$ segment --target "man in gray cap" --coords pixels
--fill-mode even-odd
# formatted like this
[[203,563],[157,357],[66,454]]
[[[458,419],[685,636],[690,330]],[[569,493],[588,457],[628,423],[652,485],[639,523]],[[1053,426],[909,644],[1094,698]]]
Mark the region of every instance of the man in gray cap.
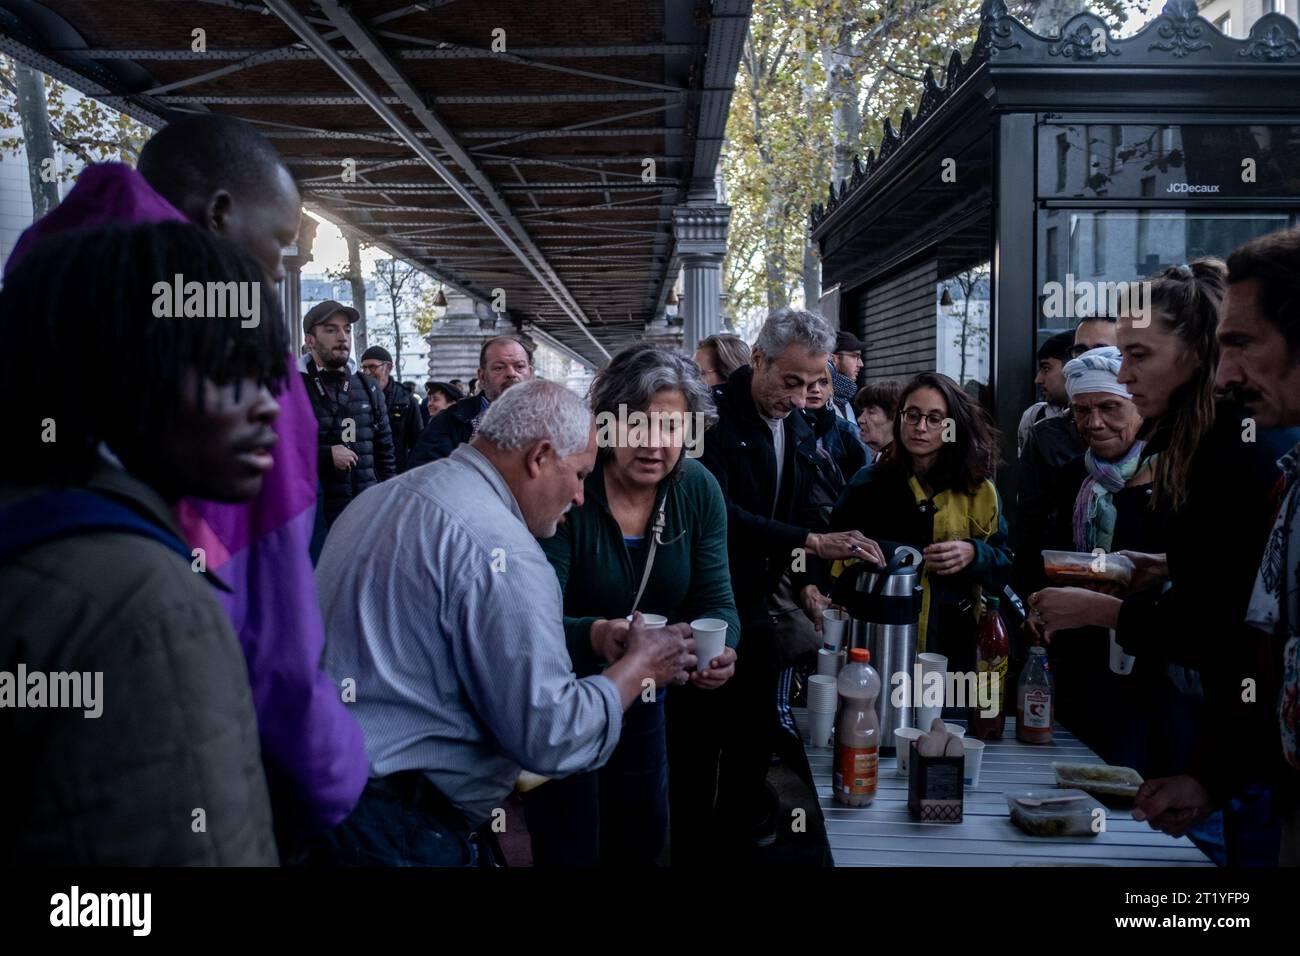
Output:
[[349,502],[368,488],[396,475],[394,447],[386,402],[377,382],[359,374],[351,357],[351,324],[359,319],[357,310],[329,299],[313,307],[304,317],[303,328],[308,351],[298,363],[318,422],[318,472],[325,527],[330,527]]
[[424,421],[419,401],[410,387],[400,382],[392,374],[394,365],[391,353],[379,346],[371,346],[361,355],[360,370],[362,374],[374,380],[382,392],[387,406],[394,447],[396,474],[402,474],[408,467],[408,456],[418,440],[423,429]]

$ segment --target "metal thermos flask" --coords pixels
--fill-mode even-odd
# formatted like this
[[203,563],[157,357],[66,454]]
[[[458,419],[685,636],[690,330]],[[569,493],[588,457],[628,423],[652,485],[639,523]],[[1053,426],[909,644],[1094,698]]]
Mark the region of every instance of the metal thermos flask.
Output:
[[848,630],[850,648],[863,647],[870,651],[872,664],[880,675],[882,688],[877,700],[881,753],[893,753],[895,747],[894,730],[912,725],[912,696],[909,692],[898,706],[893,702],[894,674],[905,672],[909,679],[903,686],[910,689],[918,641],[918,628],[922,591],[920,580],[922,555],[912,547],[896,546],[885,567],[863,561],[844,570],[831,593],[833,602],[845,608],[851,618]]

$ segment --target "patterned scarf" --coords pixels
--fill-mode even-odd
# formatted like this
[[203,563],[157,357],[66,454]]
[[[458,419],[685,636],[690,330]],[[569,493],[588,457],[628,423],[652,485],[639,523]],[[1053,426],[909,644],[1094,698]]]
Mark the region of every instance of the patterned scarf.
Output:
[[836,405],[845,404],[850,405],[858,389],[855,380],[844,375],[836,370],[833,363],[828,363],[831,371],[834,398]]
[[1077,496],[1073,514],[1075,548],[1086,553],[1099,548],[1107,552],[1111,551],[1117,514],[1113,498],[1139,471],[1141,465],[1149,466],[1151,460],[1143,464],[1140,456],[1146,442],[1139,440],[1117,461],[1104,461],[1098,458],[1090,448],[1085,452],[1084,461],[1088,473]]
[[1269,536],[1247,613],[1246,623],[1268,633],[1280,633],[1287,638],[1283,650],[1283,666],[1278,715],[1283,755],[1292,766],[1300,771],[1300,749],[1296,740],[1300,734],[1300,632],[1296,629],[1300,616],[1300,553],[1291,545],[1300,506],[1296,477],[1300,474],[1300,444],[1279,461],[1286,489],[1277,519]]

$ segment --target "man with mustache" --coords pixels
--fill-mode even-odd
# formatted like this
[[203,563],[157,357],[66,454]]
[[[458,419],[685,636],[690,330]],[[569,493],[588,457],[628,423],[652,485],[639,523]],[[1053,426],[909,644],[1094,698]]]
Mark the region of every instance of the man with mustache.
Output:
[[[1214,385],[1245,406],[1259,429],[1300,427],[1300,242],[1300,230],[1292,229],[1260,237],[1239,248],[1228,259],[1228,287],[1217,332],[1221,355]],[[1273,709],[1277,719],[1268,723],[1275,736],[1272,762],[1257,768],[1259,779],[1271,789],[1274,809],[1284,821],[1280,864],[1300,867],[1300,754],[1296,743],[1300,716],[1300,532],[1300,444],[1279,461],[1284,483],[1276,518],[1250,600],[1246,622],[1270,636],[1269,661],[1261,670],[1269,686],[1258,689],[1259,706]],[[1134,815],[1161,830],[1181,834],[1201,820],[1228,794],[1213,794],[1191,775],[1146,781],[1138,795]],[[1238,648],[1225,648],[1226,653],[1242,653]]]
[[481,390],[452,405],[446,412],[431,419],[408,458],[408,467],[413,468],[448,456],[456,447],[469,441],[490,404],[509,388],[533,377],[533,354],[524,341],[511,334],[490,339],[481,347],[477,382]]
[[359,312],[330,299],[310,309],[302,322],[308,353],[300,358],[299,367],[319,425],[318,464],[325,523],[331,527],[346,506],[366,489],[395,475],[395,454],[389,415],[382,391],[373,380],[356,372],[350,357],[352,323],[359,319]]

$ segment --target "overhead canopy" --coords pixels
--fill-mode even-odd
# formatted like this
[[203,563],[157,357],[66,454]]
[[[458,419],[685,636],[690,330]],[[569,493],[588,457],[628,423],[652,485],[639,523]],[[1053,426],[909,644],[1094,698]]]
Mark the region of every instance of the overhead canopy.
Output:
[[427,0],[418,4],[399,0],[130,0],[0,0],[0,50],[156,128],[181,111],[215,111],[249,120],[272,138],[298,179],[307,207],[486,303],[502,300],[511,317],[594,365],[637,338],[662,308],[677,267],[671,210],[692,196],[710,198],[751,0]]

